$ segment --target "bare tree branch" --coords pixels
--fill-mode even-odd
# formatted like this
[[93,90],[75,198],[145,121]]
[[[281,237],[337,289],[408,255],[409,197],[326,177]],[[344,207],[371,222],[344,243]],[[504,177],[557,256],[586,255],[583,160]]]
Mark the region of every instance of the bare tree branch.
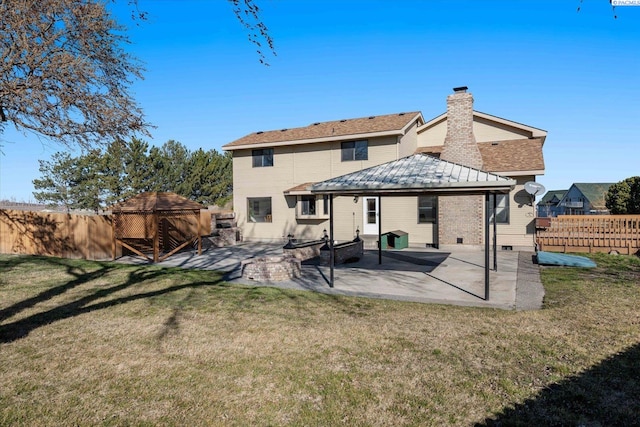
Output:
[[123,46],[129,43],[123,28],[113,20],[102,2],[86,0],[0,0],[0,57],[4,59],[0,64],[0,104],[2,108],[1,132],[5,123],[12,123],[19,131],[31,131],[69,146],[89,147],[116,139],[124,139],[138,133],[148,135],[149,126],[140,108],[130,94],[130,87],[135,79],[142,79],[143,68],[138,60],[125,52]]

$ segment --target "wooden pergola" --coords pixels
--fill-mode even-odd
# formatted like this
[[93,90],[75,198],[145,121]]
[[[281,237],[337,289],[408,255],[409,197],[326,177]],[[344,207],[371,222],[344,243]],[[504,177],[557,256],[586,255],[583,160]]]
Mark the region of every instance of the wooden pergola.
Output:
[[202,205],[172,192],[144,192],[115,205],[111,208],[113,237],[112,244],[112,256],[115,261],[118,247],[125,248],[140,256],[154,262],[162,261],[189,245],[197,243],[199,256],[202,250],[200,211],[206,208]]

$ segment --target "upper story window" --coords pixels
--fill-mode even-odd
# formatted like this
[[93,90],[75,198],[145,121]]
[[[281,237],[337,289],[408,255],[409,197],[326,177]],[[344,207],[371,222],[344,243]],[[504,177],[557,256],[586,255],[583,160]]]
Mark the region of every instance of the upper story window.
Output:
[[342,142],[341,147],[341,161],[368,160],[368,140],[360,140],[356,141]]
[[428,195],[430,196],[418,196],[418,223],[433,223],[437,222],[437,196]]
[[268,148],[266,149],[258,149],[252,150],[253,167],[269,167],[273,166],[273,148]]

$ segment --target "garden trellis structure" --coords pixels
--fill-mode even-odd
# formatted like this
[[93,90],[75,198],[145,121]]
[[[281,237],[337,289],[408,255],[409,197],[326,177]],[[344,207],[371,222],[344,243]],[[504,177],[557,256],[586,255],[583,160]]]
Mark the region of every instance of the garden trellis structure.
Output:
[[[140,256],[154,262],[163,261],[180,250],[190,245],[197,243],[199,256],[202,250],[201,210],[206,208],[202,205],[172,192],[145,192],[132,197],[111,207],[113,236],[112,247],[112,256],[115,260],[118,246],[125,248]],[[152,253],[152,258],[147,254]]]
[[[489,300],[490,288],[489,258],[490,254],[490,194],[507,194],[516,186],[515,180],[477,169],[446,161],[435,157],[423,154],[416,154],[404,158],[313,184],[311,188],[311,193],[328,195],[330,202],[330,231],[329,235],[330,257],[330,287],[334,286],[334,271],[333,198],[339,196],[375,196],[379,198],[378,242],[381,242],[383,217],[382,197],[430,195],[446,196],[465,195],[483,195],[485,200],[484,227],[485,271],[485,300]],[[496,222],[494,214],[493,223],[493,249],[494,269],[497,269],[496,248]],[[382,264],[382,245],[378,244],[378,261]],[[494,211],[496,197],[494,197]]]

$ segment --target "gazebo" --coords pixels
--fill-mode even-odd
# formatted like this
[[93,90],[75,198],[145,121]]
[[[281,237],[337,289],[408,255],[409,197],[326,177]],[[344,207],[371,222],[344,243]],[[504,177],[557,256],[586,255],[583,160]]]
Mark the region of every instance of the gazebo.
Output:
[[[333,198],[339,196],[375,196],[393,197],[425,194],[440,195],[483,195],[485,207],[484,219],[485,283],[485,300],[489,300],[490,290],[489,260],[490,250],[490,194],[507,194],[517,185],[515,180],[488,172],[454,163],[424,154],[416,154],[401,159],[316,183],[310,187],[312,193],[329,195],[330,205],[330,233],[329,237],[330,259],[330,288],[334,285],[334,242],[333,227],[334,223],[333,206]],[[494,270],[497,270],[496,243],[496,224],[494,215],[493,222],[493,248]],[[378,242],[381,242],[382,232],[382,203],[380,199],[380,209],[378,225]],[[382,245],[378,243],[378,261],[382,264]]]
[[111,208],[113,237],[112,246],[112,255],[115,260],[118,247],[127,249],[136,254],[154,262],[162,261],[189,245],[197,244],[199,256],[201,254],[203,229],[200,218],[202,205],[172,192],[144,192],[115,205]]

